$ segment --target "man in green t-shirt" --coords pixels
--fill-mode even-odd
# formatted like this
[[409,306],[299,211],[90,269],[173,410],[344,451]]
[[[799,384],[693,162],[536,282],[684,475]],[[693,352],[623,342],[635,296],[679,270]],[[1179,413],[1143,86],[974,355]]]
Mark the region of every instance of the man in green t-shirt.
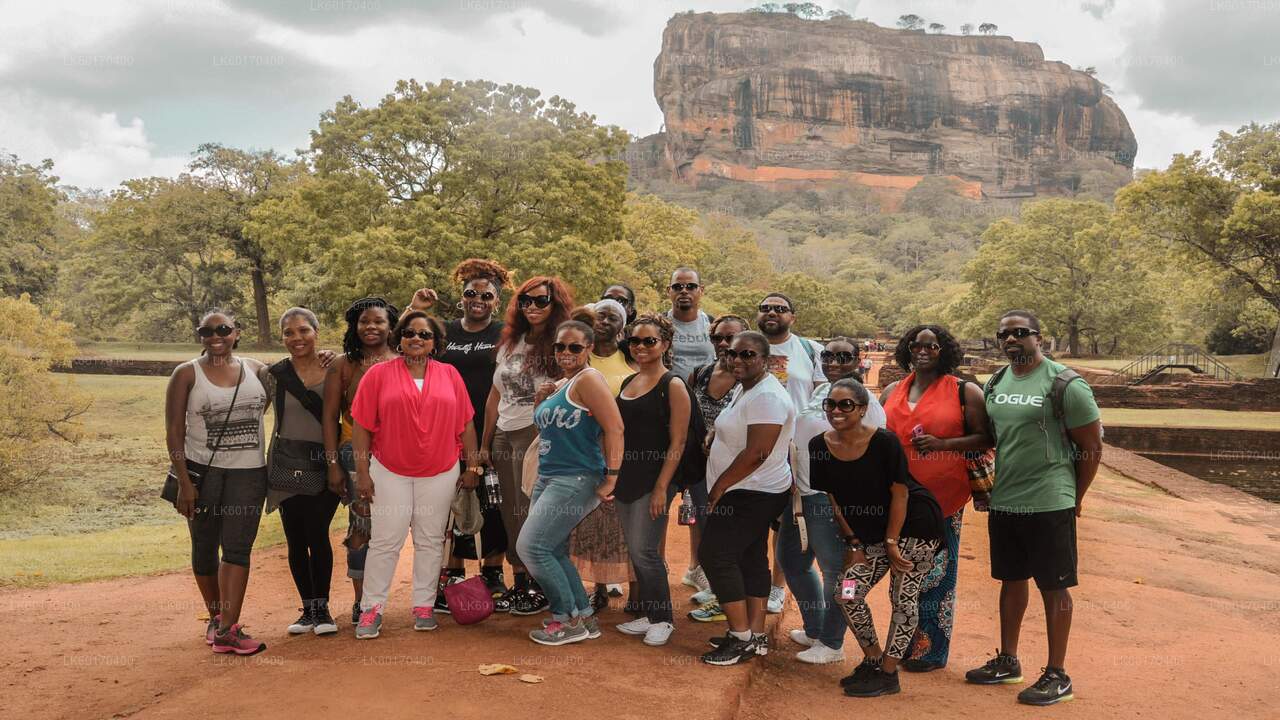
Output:
[[[1038,682],[1018,694],[1019,702],[1045,706],[1073,698],[1072,685],[1064,666],[1072,615],[1070,588],[1077,584],[1076,518],[1081,514],[1082,500],[1097,471],[1102,449],[1100,414],[1088,384],[1077,376],[1066,384],[1060,398],[1053,396],[1054,380],[1066,367],[1042,356],[1039,320],[1030,312],[1016,310],[1002,316],[996,336],[1011,364],[986,389],[986,410],[995,430],[996,464],[988,524],[992,577],[1001,581],[1000,604],[1001,647],[996,657],[966,674],[966,681],[979,684],[1003,684],[1023,681],[1017,651],[1021,625],[1028,601],[1028,580],[1034,578],[1044,601],[1049,649],[1048,664]],[[1054,414],[1056,401],[1062,402],[1061,418]]]

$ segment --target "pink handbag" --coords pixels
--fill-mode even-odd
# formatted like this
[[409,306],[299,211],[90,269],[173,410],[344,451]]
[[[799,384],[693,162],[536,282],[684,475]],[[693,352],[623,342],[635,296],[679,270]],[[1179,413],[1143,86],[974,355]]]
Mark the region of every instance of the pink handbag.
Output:
[[[453,620],[460,625],[468,625],[478,623],[489,617],[495,610],[494,602],[490,591],[480,576],[474,576],[460,582],[445,585],[441,590],[444,594]],[[458,514],[451,509],[446,531],[447,539],[444,558],[449,558],[453,548],[454,529],[458,523]],[[458,507],[459,501],[469,504],[473,501],[478,502],[472,490],[460,489],[454,507]],[[484,557],[481,546],[481,538],[478,526],[474,534],[477,557]],[[475,508],[467,508],[464,514],[471,516],[472,520],[480,520],[478,503]]]

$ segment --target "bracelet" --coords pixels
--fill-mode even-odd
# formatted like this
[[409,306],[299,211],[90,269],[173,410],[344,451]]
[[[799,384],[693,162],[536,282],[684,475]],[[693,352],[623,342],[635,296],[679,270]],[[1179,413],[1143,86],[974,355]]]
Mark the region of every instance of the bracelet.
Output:
[[618,476],[621,470],[617,468],[606,468],[604,474],[606,477],[611,476]]

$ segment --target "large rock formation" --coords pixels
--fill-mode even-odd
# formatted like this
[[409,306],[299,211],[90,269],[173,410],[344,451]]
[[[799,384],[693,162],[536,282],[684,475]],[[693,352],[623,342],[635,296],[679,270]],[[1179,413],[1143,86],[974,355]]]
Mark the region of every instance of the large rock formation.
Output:
[[1087,172],[1130,175],[1137,144],[1124,115],[1096,79],[1061,62],[1046,61],[1038,45],[996,36],[956,36],[889,29],[850,19],[808,21],[786,14],[684,14],[669,20],[655,65],[654,92],[665,118],[665,134],[642,141],[637,147],[663,147],[663,167],[676,179],[697,184],[711,179],[771,183],[852,183],[871,187],[891,204],[926,175],[954,176],[962,193],[974,197],[1023,197],[1074,192]]

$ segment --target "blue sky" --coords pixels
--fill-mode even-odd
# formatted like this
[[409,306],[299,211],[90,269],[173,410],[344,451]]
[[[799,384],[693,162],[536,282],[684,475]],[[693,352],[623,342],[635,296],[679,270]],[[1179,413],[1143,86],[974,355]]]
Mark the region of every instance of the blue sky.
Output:
[[[662,119],[652,93],[652,68],[666,20],[677,11],[743,11],[751,2],[640,0],[127,0],[0,2],[0,148],[30,162],[50,157],[65,183],[106,188],[130,177],[179,173],[198,144],[209,141],[288,152],[307,145],[320,113],[346,94],[373,104],[400,79],[478,78],[522,84],[566,97],[603,122],[617,124],[640,136],[658,130]],[[1280,117],[1280,0],[843,0],[819,4],[891,27],[898,16],[911,11],[956,32],[963,22],[995,22],[1003,34],[1042,45],[1046,57],[1076,66],[1095,66],[1129,119],[1140,144],[1138,166],[1163,167],[1174,153],[1209,148],[1217,131]]]

